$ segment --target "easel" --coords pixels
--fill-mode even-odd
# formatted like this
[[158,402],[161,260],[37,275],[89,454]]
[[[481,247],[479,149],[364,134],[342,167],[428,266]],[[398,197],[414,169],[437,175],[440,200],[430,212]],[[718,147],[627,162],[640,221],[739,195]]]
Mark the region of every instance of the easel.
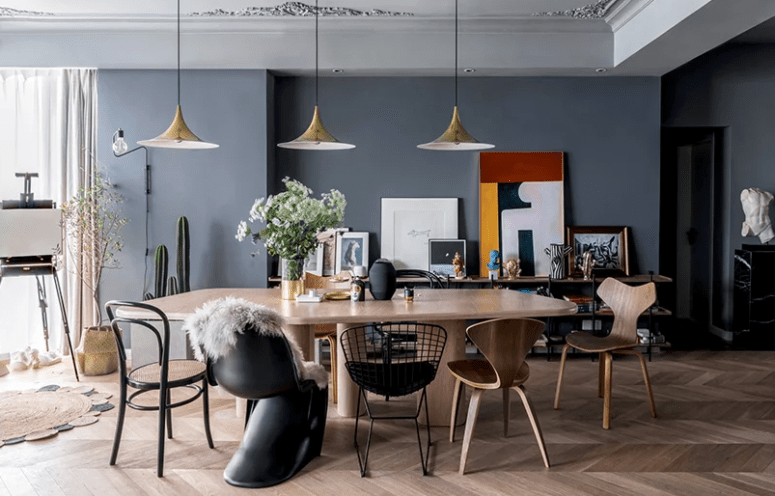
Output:
[[[2,247],[7,251],[0,260],[0,283],[3,277],[28,276],[35,276],[42,319],[46,351],[49,351],[49,337],[47,315],[46,291],[42,281],[42,276],[51,275],[54,281],[63,321],[65,334],[77,382],[79,378],[77,369],[61,287],[59,282],[53,248],[46,246],[47,239],[29,239],[28,252],[16,245]],[[53,200],[35,200],[31,188],[31,177],[38,177],[38,173],[16,173],[16,177],[24,177],[24,190],[19,201],[11,200],[2,201],[0,208],[10,219],[4,230],[9,230],[3,234],[9,238],[39,231],[41,226],[28,224],[22,228],[23,223],[30,220],[35,223],[36,217],[49,223],[58,216]],[[48,250],[53,254],[33,255],[32,252],[39,252]]]

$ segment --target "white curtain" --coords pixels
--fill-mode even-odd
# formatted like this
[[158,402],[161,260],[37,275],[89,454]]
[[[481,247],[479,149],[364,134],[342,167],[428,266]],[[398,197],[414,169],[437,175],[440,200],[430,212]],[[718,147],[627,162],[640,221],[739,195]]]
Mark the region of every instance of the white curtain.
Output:
[[[59,207],[81,187],[90,185],[96,173],[97,90],[95,69],[0,69],[0,199],[18,199],[23,187],[22,179],[14,176],[15,172],[38,172],[39,178],[32,179],[32,190],[36,199],[53,199]],[[31,277],[11,277],[0,280],[0,352],[9,352],[31,346],[43,350],[44,342],[35,279]],[[68,258],[65,249],[64,265],[58,272],[65,295],[68,320],[74,347],[78,345],[81,327],[94,323],[96,311],[89,295],[68,268]],[[51,278],[45,276],[48,306],[48,320],[50,332],[50,348],[65,352],[67,348],[60,310]]]

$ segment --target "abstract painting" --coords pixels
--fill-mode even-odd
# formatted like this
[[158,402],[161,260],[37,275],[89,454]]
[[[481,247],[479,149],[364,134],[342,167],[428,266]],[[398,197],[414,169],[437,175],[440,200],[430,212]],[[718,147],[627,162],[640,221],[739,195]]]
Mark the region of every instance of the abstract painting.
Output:
[[336,251],[336,273],[343,271],[352,271],[355,266],[365,266],[368,271],[369,263],[368,257],[369,249],[369,232],[343,232],[339,233]]
[[430,272],[442,275],[455,276],[455,269],[453,264],[453,260],[458,253],[464,262],[466,258],[466,241],[455,239],[429,239]]
[[598,276],[611,275],[630,275],[628,237],[629,239],[629,228],[624,226],[597,226],[593,227],[567,226],[567,242],[572,248],[570,267],[570,275],[580,275],[582,272],[583,254],[589,250],[593,261],[592,272]]
[[480,274],[488,274],[487,264],[491,250],[499,250],[502,263],[511,258],[520,259],[521,275],[548,276],[551,264],[550,258],[543,252],[551,243],[564,243],[564,152],[480,152]]

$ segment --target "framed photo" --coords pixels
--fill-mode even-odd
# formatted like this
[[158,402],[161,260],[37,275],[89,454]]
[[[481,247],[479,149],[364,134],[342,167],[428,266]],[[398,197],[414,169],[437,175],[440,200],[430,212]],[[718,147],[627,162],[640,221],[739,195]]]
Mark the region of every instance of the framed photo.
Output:
[[429,251],[430,271],[442,275],[448,275],[454,277],[455,273],[453,262],[454,256],[458,253],[465,262],[466,258],[466,241],[462,239],[429,239]]
[[323,244],[322,253],[323,259],[321,276],[330,276],[336,274],[336,253],[338,237],[337,233],[345,232],[349,231],[349,228],[336,228],[321,232],[317,236],[319,243]]
[[381,257],[390,260],[397,269],[429,269],[429,240],[437,238],[454,239],[458,237],[458,198],[381,198]]
[[304,267],[304,271],[316,275],[321,276],[323,275],[324,255],[324,251],[325,251],[323,243],[319,243],[316,251],[311,254],[305,261]]
[[629,228],[621,226],[595,226],[589,227],[567,226],[567,244],[572,247],[569,272],[571,276],[578,276],[582,274],[583,254],[587,251],[591,252],[593,263],[593,273],[597,275],[630,275],[628,237],[629,239]]
[[356,266],[364,266],[368,267],[369,239],[369,232],[340,232],[337,237],[335,274],[347,270],[351,270]]

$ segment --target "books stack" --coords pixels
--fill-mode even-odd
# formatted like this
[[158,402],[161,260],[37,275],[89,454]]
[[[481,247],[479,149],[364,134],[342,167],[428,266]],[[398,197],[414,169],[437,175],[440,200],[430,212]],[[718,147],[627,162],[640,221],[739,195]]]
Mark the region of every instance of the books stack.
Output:
[[567,294],[562,297],[566,300],[577,304],[578,309],[578,313],[588,313],[593,311],[593,307],[597,311],[600,307],[600,303],[594,300],[592,296],[580,294]]

